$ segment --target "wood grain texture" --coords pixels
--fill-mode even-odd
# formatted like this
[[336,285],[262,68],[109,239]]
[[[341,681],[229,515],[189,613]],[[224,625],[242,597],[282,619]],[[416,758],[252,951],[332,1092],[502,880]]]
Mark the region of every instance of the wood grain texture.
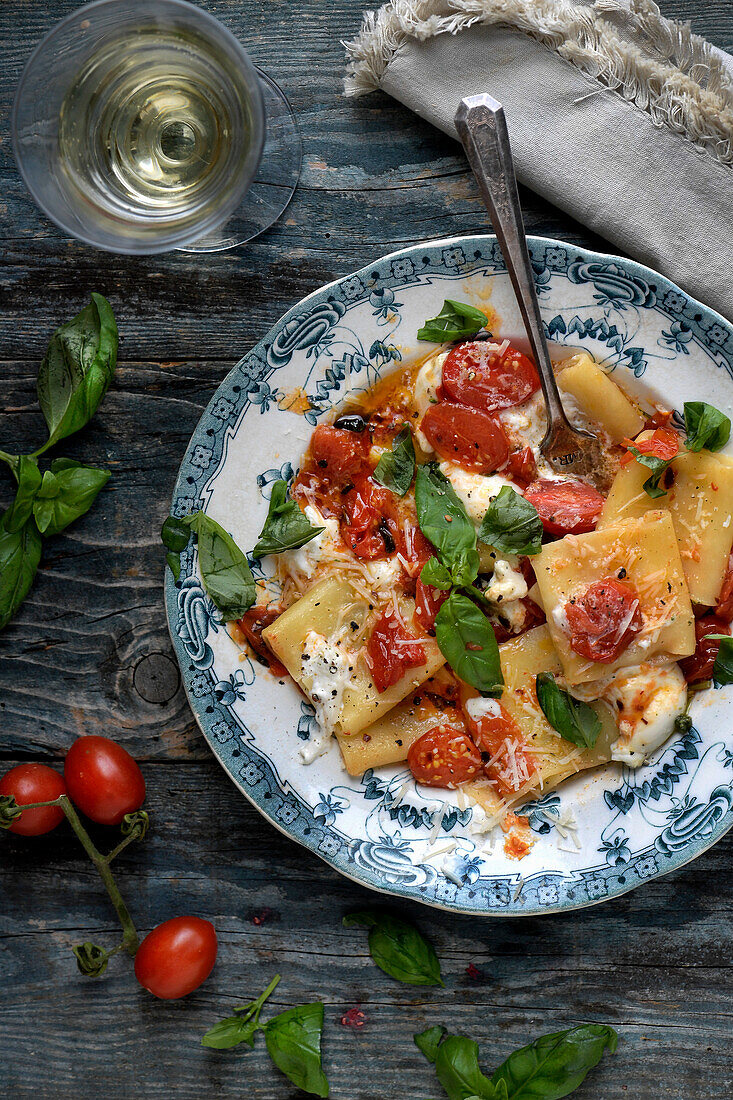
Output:
[[[354,103],[341,100],[342,38],[356,31],[362,6],[355,0],[216,0],[205,5],[246,42],[255,59],[280,79],[294,103],[304,136],[302,183],[282,222],[245,249],[202,258],[181,254],[134,259],[100,254],[62,236],[38,213],[16,174],[8,131],[8,113],[18,72],[44,30],[76,7],[75,0],[0,4],[3,80],[0,90],[0,380],[0,447],[32,450],[41,439],[42,423],[35,400],[35,371],[51,331],[99,289],[112,300],[122,336],[118,376],[96,419],[61,452],[114,471],[92,512],[47,546],[37,583],[13,624],[0,635],[0,753],[4,769],[22,758],[57,762],[80,732],[104,733],[123,742],[143,763],[154,826],[148,841],[119,860],[120,883],[141,931],[172,915],[192,911],[213,920],[221,936],[220,960],[211,980],[185,1003],[157,1003],[137,987],[126,959],[116,958],[98,983],[78,977],[69,948],[86,938],[112,944],[117,934],[112,913],[92,868],[65,827],[41,842],[0,836],[0,1078],[7,1098],[145,1100],[211,1097],[294,1100],[304,1097],[273,1070],[260,1044],[255,1052],[208,1053],[197,1042],[206,1027],[282,973],[272,1009],[321,997],[326,1005],[325,1063],[335,1100],[416,1100],[441,1093],[412,1041],[412,1032],[441,1021],[478,1039],[487,1068],[540,1032],[594,1019],[618,1027],[623,1041],[576,1096],[596,1100],[727,1100],[732,1095],[730,966],[733,944],[730,837],[681,872],[607,904],[568,916],[481,922],[408,905],[395,906],[431,935],[443,963],[446,990],[427,991],[398,986],[370,964],[364,931],[342,929],[340,916],[375,899],[279,834],[246,803],[211,757],[186,704],[172,656],[162,604],[163,561],[158,537],[184,447],[215,387],[230,367],[288,307],[319,285],[417,240],[486,228],[475,185],[454,144],[381,94]],[[729,0],[666,0],[665,13],[685,18],[718,45],[733,47],[733,6]],[[523,194],[528,230],[603,248],[602,243],[539,198]],[[358,1003],[367,1015],[361,1031],[340,1026],[342,1012]],[[7,502],[10,484],[0,472],[0,506]],[[481,970],[477,981],[465,974],[470,962]]]

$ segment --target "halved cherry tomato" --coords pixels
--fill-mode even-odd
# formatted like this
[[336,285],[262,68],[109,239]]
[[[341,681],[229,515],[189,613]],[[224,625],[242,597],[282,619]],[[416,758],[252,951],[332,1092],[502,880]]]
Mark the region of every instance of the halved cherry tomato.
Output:
[[442,368],[442,388],[451,401],[477,408],[487,412],[516,405],[525,401],[540,387],[539,378],[533,362],[520,351],[510,346],[500,354],[489,341],[475,341],[461,344],[450,352]]
[[415,595],[415,618],[425,630],[432,630],[435,624],[435,618],[440,608],[450,594],[450,590],[441,590],[425,583],[418,576]]
[[472,719],[464,706],[468,727],[479,750],[497,758],[483,766],[486,775],[506,791],[513,793],[520,789],[536,770],[534,759],[525,749],[524,739],[518,723],[498,701],[494,701],[490,712],[477,720]]
[[583,482],[577,480],[559,481],[540,479],[529,486],[525,493],[525,499],[534,505],[538,512],[545,531],[550,534],[561,536],[592,531],[596,524],[605,499],[595,489]]
[[368,477],[357,477],[355,486],[343,497],[343,516],[340,528],[343,541],[356,556],[364,560],[374,560],[387,557],[396,552],[399,532],[394,494]]
[[500,423],[488,414],[467,406],[441,402],[429,407],[423,416],[420,427],[431,446],[443,460],[455,462],[466,469],[488,474],[504,464],[509,454],[508,440]]
[[716,616],[726,621],[733,620],[733,557],[728,563],[728,570],[724,578],[715,612]]
[[392,609],[388,608],[382,615],[373,629],[366,646],[366,661],[378,692],[382,693],[389,687],[398,682],[409,669],[424,665],[426,660],[425,649],[419,640],[405,630]]
[[249,609],[243,617],[236,621],[236,625],[244,636],[249,646],[266,665],[274,676],[281,677],[287,675],[287,670],[272,652],[262,637],[263,630],[274,622],[282,613],[282,609],[277,607],[268,607],[256,606]]
[[565,605],[571,649],[592,662],[612,663],[626,650],[636,634],[641,630],[643,622],[637,593],[632,586],[612,577],[591,583],[584,593]]
[[186,996],[199,987],[212,971],[217,958],[218,942],[215,928],[209,921],[193,916],[184,916],[171,919],[154,928],[145,938],[137,951],[134,967],[136,978],[143,987],[159,999],[178,999]]
[[[19,807],[35,802],[52,801],[66,793],[66,786],[63,777],[53,769],[40,763],[27,763],[16,766],[3,775],[0,781],[0,796],[13,796]],[[26,810],[12,822],[8,830],[21,836],[38,836],[49,832],[58,826],[64,818],[64,811],[57,807],[40,807]]]
[[65,758],[64,773],[69,796],[76,806],[89,818],[99,824],[110,825],[119,824],[125,815],[139,809],[144,802],[146,790],[144,779],[137,763],[122,746],[104,737],[94,735],[79,738],[72,745]]
[[434,727],[423,734],[408,749],[408,765],[417,782],[427,786],[452,789],[475,778],[481,772],[482,760],[480,753],[465,730],[442,724]]
[[509,455],[505,469],[505,475],[525,489],[536,477],[537,468],[534,454],[530,446],[526,446],[520,450],[514,451]]
[[[653,432],[651,436],[644,440],[637,441],[627,438],[623,440],[624,446],[629,447],[633,446],[640,454],[653,456],[664,461],[669,461],[679,453],[680,447],[680,437],[677,432],[666,427],[658,427]],[[628,450],[621,458],[621,464],[625,465],[635,459],[635,455]]]
[[687,682],[691,684],[711,678],[720,643],[708,639],[707,634],[721,634],[730,635],[731,631],[729,623],[713,614],[709,614],[695,621],[695,631],[697,643],[695,651],[692,655],[681,660],[679,664]]
[[370,447],[370,436],[368,431],[355,432],[326,425],[318,425],[313,433],[311,441],[311,454],[315,465],[321,473],[323,479],[342,484],[352,479],[367,467]]

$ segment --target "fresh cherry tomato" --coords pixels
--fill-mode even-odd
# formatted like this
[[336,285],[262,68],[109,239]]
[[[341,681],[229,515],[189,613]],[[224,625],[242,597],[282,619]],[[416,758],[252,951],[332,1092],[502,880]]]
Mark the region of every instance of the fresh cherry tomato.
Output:
[[442,724],[434,727],[423,734],[408,749],[408,765],[417,782],[427,786],[448,788],[452,789],[475,778],[480,773],[482,765],[481,754],[465,730]]
[[526,446],[520,450],[514,451],[509,455],[505,469],[505,475],[525,489],[536,477],[537,468],[534,454],[530,446]]
[[612,663],[626,650],[636,634],[641,630],[643,622],[637,593],[632,586],[612,577],[591,583],[584,593],[566,604],[565,609],[570,637],[570,646],[575,652],[591,661],[605,663]]
[[265,641],[262,637],[263,630],[274,622],[282,612],[281,608],[256,606],[249,609],[236,623],[247,642],[256,655],[262,659],[274,676],[281,677],[287,675],[287,669],[274,655]]
[[100,736],[84,736],[74,742],[66,756],[64,771],[69,796],[73,802],[85,815],[98,824],[111,825],[119,824],[125,815],[140,809],[145,798],[146,788],[140,768],[132,757],[123,747],[108,739]]
[[697,645],[694,653],[678,662],[688,684],[710,679],[719,647],[721,642],[708,639],[707,634],[718,634],[731,635],[729,623],[713,614],[708,614],[695,621],[695,630]]
[[583,482],[575,480],[557,481],[546,479],[540,479],[531,484],[525,491],[525,499],[534,505],[538,512],[545,531],[549,534],[561,536],[592,531],[596,524],[605,500],[595,489]]
[[355,485],[343,498],[343,516],[340,528],[343,541],[359,559],[374,560],[387,557],[396,552],[399,533],[394,493],[379,485],[370,478],[362,476],[357,479]]
[[311,441],[311,453],[313,461],[323,479],[342,484],[352,479],[367,466],[370,444],[370,436],[368,431],[357,432],[336,428],[329,425],[318,425],[313,433]]
[[488,412],[516,405],[525,401],[540,387],[539,378],[535,366],[529,358],[518,350],[510,346],[501,354],[491,342],[476,341],[463,343],[451,351],[444,363],[442,371],[442,388],[450,400]]
[[501,424],[491,416],[474,408],[445,402],[440,402],[429,407],[423,416],[420,427],[432,448],[445,460],[454,462],[466,469],[488,474],[503,465],[509,454],[509,444]]
[[425,630],[432,630],[435,624],[435,619],[440,608],[450,594],[450,590],[442,590],[426,584],[418,576],[415,595],[415,618]]
[[[634,447],[641,454],[655,457],[664,461],[669,461],[679,453],[680,445],[680,437],[677,432],[666,427],[658,427],[653,431],[651,436],[644,440],[635,441],[626,437],[623,442],[626,447]],[[623,466],[636,458],[631,451],[627,451],[620,459]]]
[[733,557],[728,563],[728,569],[723,581],[715,613],[720,618],[726,621],[733,620]]
[[[10,769],[0,780],[0,796],[13,796],[19,807],[30,803],[54,800],[67,792],[63,777],[50,767],[39,763],[25,763]],[[38,836],[49,832],[58,826],[64,818],[63,810],[57,807],[40,807],[24,811],[10,826],[10,831],[23,836]]]
[[213,925],[208,921],[194,916],[184,916],[171,919],[154,928],[144,939],[137,952],[134,966],[136,978],[143,987],[159,999],[178,999],[186,996],[199,987],[211,973],[217,958],[218,944],[216,932]]
[[498,701],[494,701],[489,712],[477,720],[471,719],[468,709],[464,707],[468,727],[478,748],[482,753],[489,754],[489,759],[484,766],[485,774],[507,793],[514,793],[522,788],[536,769],[533,758],[525,749],[523,735],[517,722]]
[[408,633],[397,618],[392,609],[388,608],[382,615],[373,629],[366,646],[366,661],[371,673],[374,684],[380,694],[399,681],[408,670],[425,664],[426,656],[424,647],[418,639]]

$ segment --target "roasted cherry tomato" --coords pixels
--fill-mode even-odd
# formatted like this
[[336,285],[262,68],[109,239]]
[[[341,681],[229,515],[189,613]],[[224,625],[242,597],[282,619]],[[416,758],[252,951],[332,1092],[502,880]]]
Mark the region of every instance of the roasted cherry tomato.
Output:
[[100,736],[87,736],[76,739],[65,758],[64,773],[69,796],[75,805],[89,818],[99,824],[110,825],[119,824],[125,815],[140,809],[145,798],[146,788],[140,768],[130,754],[119,744]]
[[536,769],[533,758],[525,749],[524,739],[518,723],[498,701],[492,700],[486,708],[487,712],[478,719],[472,719],[465,704],[464,709],[468,727],[479,750],[489,756],[483,768],[487,776],[506,792],[515,793],[527,782]]
[[408,765],[417,782],[428,786],[452,789],[475,778],[480,773],[482,765],[481,754],[465,730],[442,724],[434,727],[423,734],[408,749]]
[[366,660],[378,692],[382,693],[389,687],[398,682],[408,670],[425,664],[426,656],[424,647],[419,640],[407,632],[390,607],[382,615],[373,629],[366,646]]
[[658,428],[665,427],[669,424],[674,414],[671,410],[656,409],[654,413],[645,420],[645,430],[654,430]]
[[426,584],[418,576],[415,595],[415,618],[425,630],[432,630],[435,624],[435,618],[440,608],[450,594],[450,590],[442,590]]
[[[644,440],[637,441],[627,438],[623,442],[627,448],[633,446],[641,454],[655,457],[667,462],[679,454],[680,444],[680,437],[677,432],[666,427],[658,427],[653,431],[651,436]],[[635,455],[629,451],[621,457],[621,465],[626,464],[635,459]]]
[[311,441],[311,453],[313,461],[323,479],[342,484],[352,479],[367,467],[370,447],[370,436],[368,431],[356,432],[327,425],[320,425],[315,428]]
[[532,483],[525,491],[525,499],[534,505],[538,512],[544,528],[547,533],[559,536],[588,532],[594,529],[605,499],[595,489],[583,482],[575,480],[559,481],[541,479]]
[[442,459],[456,463],[466,469],[488,474],[502,466],[508,457],[509,449],[508,440],[500,423],[488,414],[467,406],[441,402],[429,407],[423,416],[420,427],[431,446]]
[[396,552],[399,533],[394,493],[379,485],[370,478],[362,476],[357,479],[355,485],[343,498],[343,517],[340,528],[343,541],[357,557],[366,560],[374,560],[387,557]]
[[[39,763],[25,763],[10,769],[0,780],[0,796],[13,796],[19,807],[34,802],[53,801],[67,792],[63,777],[50,767]],[[24,811],[10,826],[10,831],[23,836],[37,836],[49,832],[58,826],[64,818],[63,810],[57,807],[40,807]]]
[[524,488],[530,484],[536,477],[537,468],[534,454],[530,446],[525,447],[509,454],[505,469],[506,476]]
[[719,618],[729,622],[733,617],[733,557],[729,562],[728,569],[723,581],[715,613]]
[[281,677],[287,675],[287,670],[272,652],[262,636],[263,630],[274,622],[282,612],[281,608],[256,606],[249,609],[242,618],[236,621],[236,625],[239,629],[250,647],[255,653],[267,666],[274,676]]
[[681,660],[679,664],[687,682],[691,684],[710,679],[719,647],[721,642],[708,639],[707,634],[719,634],[730,635],[730,628],[729,623],[713,614],[708,614],[695,621],[695,631],[697,643],[694,654]]
[[637,593],[632,586],[613,577],[597,581],[589,585],[585,592],[565,605],[571,648],[582,657],[594,662],[609,663],[614,661],[626,650],[636,634],[641,630],[643,622]]
[[213,925],[208,921],[194,916],[185,916],[171,919],[154,928],[142,942],[136,954],[134,967],[136,978],[143,987],[159,999],[178,999],[186,996],[199,987],[211,973],[217,958],[218,944],[216,932]]
[[451,401],[464,405],[468,405],[488,412],[520,404],[529,398],[540,387],[539,378],[535,366],[529,358],[518,350],[509,346],[500,354],[495,345],[487,341],[465,342],[451,351],[444,363],[442,371],[442,389]]

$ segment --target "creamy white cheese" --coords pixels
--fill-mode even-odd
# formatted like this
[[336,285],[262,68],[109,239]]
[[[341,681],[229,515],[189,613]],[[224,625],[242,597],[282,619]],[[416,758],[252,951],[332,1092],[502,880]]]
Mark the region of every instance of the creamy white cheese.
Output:
[[363,562],[363,572],[366,580],[372,590],[376,594],[387,595],[394,590],[402,575],[402,565],[398,558],[391,559]]
[[676,662],[660,665],[645,664],[621,670],[614,675],[603,689],[601,697],[610,702],[616,712],[619,728],[619,738],[612,747],[612,759],[634,767],[640,766],[673,732],[675,719],[685,711],[687,700],[687,686],[683,675]]
[[303,759],[307,764],[327,751],[331,735],[341,713],[344,692],[351,682],[353,671],[353,659],[326,639],[323,635],[311,630],[306,635],[301,661],[303,686],[316,711],[316,718],[322,730],[322,736],[307,743],[300,751]]
[[497,496],[503,486],[509,486],[521,494],[522,490],[511,481],[497,474],[487,476],[467,471],[453,463],[444,461],[439,463],[439,469],[450,482],[456,494],[463,504],[470,518],[476,527],[479,527],[492,499]]
[[496,717],[500,715],[501,711],[499,702],[495,699],[479,697],[472,697],[466,702],[465,709],[471,719],[476,722],[480,722],[483,718],[490,717]]
[[310,579],[327,549],[336,550],[341,544],[338,519],[324,517],[314,505],[308,504],[303,511],[313,527],[324,527],[322,531],[309,542],[297,549],[284,551],[279,555],[280,567],[293,576]]
[[521,572],[513,567],[512,563],[503,559],[497,559],[494,564],[494,572],[490,583],[484,594],[490,599],[502,605],[500,610],[504,613],[504,604],[512,601],[521,599],[527,596],[528,590],[527,582]]
[[450,352],[440,352],[428,359],[421,367],[415,380],[414,395],[414,404],[421,418],[430,406],[438,401],[437,391],[441,384],[442,378],[442,367]]

